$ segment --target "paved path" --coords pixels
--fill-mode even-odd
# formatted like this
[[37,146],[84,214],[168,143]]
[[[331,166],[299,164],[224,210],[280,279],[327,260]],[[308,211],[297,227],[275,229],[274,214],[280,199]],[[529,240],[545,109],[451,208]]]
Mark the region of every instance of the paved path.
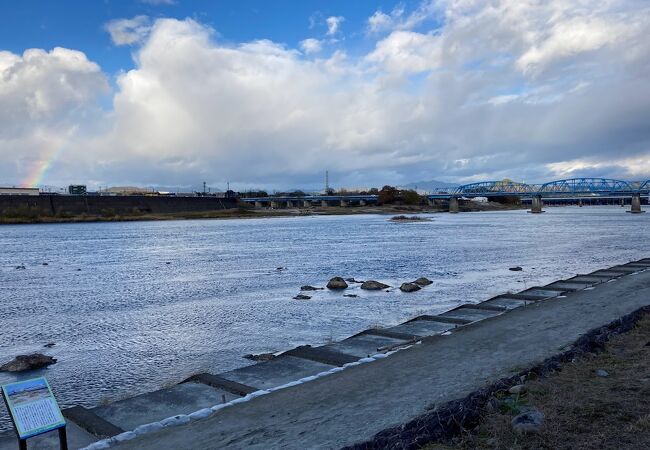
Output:
[[579,336],[650,303],[650,271],[646,271],[559,298],[547,300],[460,328],[450,335],[427,338],[420,344],[381,360],[359,366],[297,386],[275,392],[223,410],[206,420],[144,436],[120,445],[118,449],[201,449],[244,448],[275,449],[338,448],[368,439],[381,430],[406,422],[423,413],[433,405],[464,397],[481,386],[535,364],[566,349]]

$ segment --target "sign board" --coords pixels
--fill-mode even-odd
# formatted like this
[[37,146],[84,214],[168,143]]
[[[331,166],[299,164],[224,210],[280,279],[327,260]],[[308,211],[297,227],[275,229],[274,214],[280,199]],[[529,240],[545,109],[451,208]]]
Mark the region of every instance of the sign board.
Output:
[[2,386],[2,392],[16,429],[19,439],[23,440],[46,432],[65,427],[65,421],[48,383],[44,377],[7,384]]

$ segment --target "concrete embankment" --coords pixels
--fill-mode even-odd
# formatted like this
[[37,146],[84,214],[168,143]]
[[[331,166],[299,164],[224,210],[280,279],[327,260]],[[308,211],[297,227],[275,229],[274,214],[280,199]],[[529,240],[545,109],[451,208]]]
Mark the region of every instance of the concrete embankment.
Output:
[[0,195],[0,217],[32,218],[39,217],[74,216],[85,214],[99,216],[147,214],[158,214],[207,211],[219,210],[237,207],[237,200],[232,198],[200,197],[152,196],[141,195],[119,196],[84,196],[50,195],[44,194],[36,196]]
[[[71,447],[80,447],[98,441],[93,448],[174,449],[252,448],[337,448],[371,441],[377,433],[411,421],[496,381],[513,375],[567,349],[580,336],[650,303],[650,258],[533,288],[514,294],[505,294],[475,305],[465,305],[436,316],[420,316],[408,322],[389,328],[368,330],[339,342],[320,347],[297,347],[270,361],[217,375],[202,374],[174,387],[91,409],[76,408],[65,412],[70,423]],[[45,436],[36,440],[34,449],[54,438]],[[8,440],[0,440],[0,449],[7,445]],[[100,437],[115,436],[101,442]]]

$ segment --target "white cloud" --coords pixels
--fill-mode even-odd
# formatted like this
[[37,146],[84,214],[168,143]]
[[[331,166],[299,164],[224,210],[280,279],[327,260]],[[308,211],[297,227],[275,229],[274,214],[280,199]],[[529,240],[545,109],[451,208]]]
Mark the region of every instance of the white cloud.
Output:
[[[66,53],[64,58],[36,50],[37,61],[27,64],[28,56],[0,52],[0,176],[10,183],[23,177],[31,160],[54,147],[65,147],[66,156],[55,165],[49,182],[65,184],[70,176],[80,173],[103,184],[190,184],[200,180],[286,188],[318,184],[325,166],[350,185],[377,185],[435,178],[466,180],[505,177],[535,182],[563,173],[650,177],[650,90],[646,89],[650,73],[650,7],[645,2],[580,0],[576,2],[517,0],[446,0],[397,14],[383,35],[374,39],[374,47],[366,54],[348,51],[339,44],[331,56],[315,55],[316,44],[305,39],[296,49],[267,40],[230,44],[218,40],[213,29],[192,20],[158,19],[134,51],[135,68],[118,76],[111,110],[98,118],[96,99],[106,88],[106,76],[81,53]],[[15,154],[27,155],[17,165]]]
[[331,36],[336,34],[340,31],[340,27],[341,23],[345,20],[345,18],[341,16],[331,16],[326,19],[327,29],[328,27],[328,29],[326,34]]
[[547,35],[539,44],[535,44],[524,53],[517,61],[517,67],[524,72],[538,71],[557,60],[575,56],[584,53],[596,50],[620,40],[626,33],[626,25],[622,23],[612,23],[604,20],[594,19],[573,18],[569,20],[555,24]]
[[373,15],[368,18],[368,27],[370,32],[378,32],[389,29],[393,26],[393,18],[389,15],[380,11],[376,11]]
[[115,19],[108,22],[105,26],[105,30],[109,33],[114,44],[119,46],[124,45],[130,45],[142,42],[150,31],[151,27],[151,22],[148,16],[143,15],[139,15],[129,19]]
[[300,46],[302,50],[305,54],[311,54],[320,52],[322,49],[322,43],[319,39],[309,38],[300,42]]
[[57,153],[77,136],[92,132],[94,119],[100,113],[96,105],[97,97],[108,92],[108,81],[97,64],[88,60],[82,52],[57,47],[48,52],[40,49],[28,49],[21,55],[0,51],[0,180],[17,184],[30,173],[34,173],[35,167],[44,156]]
[[379,9],[367,19],[367,27],[369,33],[377,33],[385,31],[402,30],[410,30],[418,26],[427,21],[433,20],[439,15],[440,7],[439,3],[432,0],[422,1],[416,9],[407,14],[404,4],[399,3],[388,15]]
[[408,31],[395,31],[377,43],[374,51],[367,55],[366,61],[379,64],[387,71],[394,74],[415,73],[434,69],[439,66],[441,54],[440,39],[435,36]]

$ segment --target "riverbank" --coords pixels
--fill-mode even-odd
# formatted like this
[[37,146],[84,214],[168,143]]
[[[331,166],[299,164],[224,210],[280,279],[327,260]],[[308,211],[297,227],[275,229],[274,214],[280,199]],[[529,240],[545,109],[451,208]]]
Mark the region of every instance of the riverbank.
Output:
[[[79,214],[75,215],[67,214],[52,215],[34,214],[30,215],[0,216],[0,224],[70,223],[117,222],[145,221],[186,220],[211,219],[236,219],[313,216],[321,215],[400,214],[418,214],[447,212],[447,208],[419,205],[385,205],[381,206],[362,206],[342,207],[336,206],[324,207],[272,209],[268,208],[256,209],[245,207],[215,210],[165,213],[147,213],[139,211],[127,214],[119,214],[111,212],[100,214]],[[511,205],[492,202],[478,202],[468,201],[460,206],[460,212],[498,211],[505,210],[526,209],[520,205]]]
[[[119,448],[157,449],[166,448],[306,448],[317,446],[334,449],[353,444],[357,448],[412,448],[433,438],[440,423],[441,411],[449,411],[455,400],[465,398],[478,389],[508,378],[513,386],[525,367],[533,367],[572,347],[572,343],[593,329],[600,327],[647,305],[650,292],[650,271],[646,262],[614,267],[587,275],[583,279],[613,276],[613,282],[599,282],[591,287],[583,282],[581,289],[511,310],[502,314],[485,310],[488,318],[421,339],[419,344],[367,364],[357,365],[329,375],[286,387],[222,409],[207,419],[194,421],[188,418],[186,425],[168,428],[124,442]],[[491,300],[490,305],[524,302],[532,294],[508,295]],[[451,416],[449,422],[452,426],[462,420],[468,412],[461,407],[459,417]],[[535,289],[548,291],[571,282],[566,281]]]
[[[516,450],[548,448],[553,449],[597,448],[602,449],[631,449],[650,448],[650,402],[638,400],[650,398],[650,310],[646,310],[632,329],[612,337],[605,345],[594,345],[594,351],[584,353],[545,377],[529,376],[522,393],[514,395],[504,390],[499,391],[480,411],[479,423],[474,427],[468,427],[453,438],[425,446],[424,450],[461,450],[506,448]],[[521,411],[535,407],[544,414],[544,424],[535,432],[523,436],[513,431],[511,422]],[[615,331],[620,324],[613,323],[610,330]]]
[[103,436],[120,434],[91,448],[119,447],[144,449],[243,448],[308,448],[312,447],[335,448],[352,445],[356,448],[409,448],[426,444],[442,431],[466,426],[495,388],[508,389],[536,368],[557,368],[559,363],[573,360],[579,350],[598,344],[631,321],[619,319],[647,305],[650,291],[650,258],[520,291],[501,295],[475,305],[465,305],[435,316],[421,316],[394,327],[370,329],[342,341],[319,347],[299,347],[269,361],[218,375],[202,374],[176,386],[91,409],[73,408],[64,412],[70,421],[69,435],[77,446],[85,446]]

